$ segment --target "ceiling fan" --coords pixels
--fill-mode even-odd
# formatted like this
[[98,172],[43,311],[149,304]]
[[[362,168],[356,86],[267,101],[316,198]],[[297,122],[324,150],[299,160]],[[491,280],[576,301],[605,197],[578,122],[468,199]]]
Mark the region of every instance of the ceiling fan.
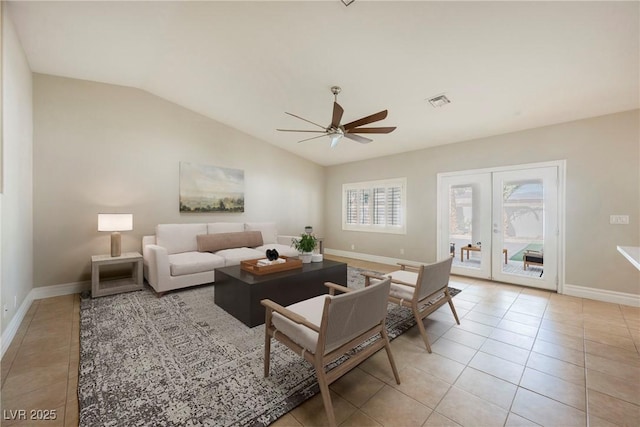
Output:
[[341,92],[341,88],[337,86],[332,86],[331,91],[334,95],[334,101],[332,119],[330,125],[326,127],[313,122],[291,113],[285,112],[287,114],[317,126],[323,130],[304,130],[278,129],[278,131],[289,132],[323,133],[320,135],[298,141],[303,142],[327,136],[331,137],[331,148],[335,147],[339,141],[343,136],[360,143],[368,143],[373,140],[356,134],[358,133],[377,134],[384,134],[392,132],[397,127],[359,127],[382,120],[387,117],[388,111],[384,110],[379,112],[348,123],[343,125],[340,123],[344,112],[343,108],[337,103],[337,95]]

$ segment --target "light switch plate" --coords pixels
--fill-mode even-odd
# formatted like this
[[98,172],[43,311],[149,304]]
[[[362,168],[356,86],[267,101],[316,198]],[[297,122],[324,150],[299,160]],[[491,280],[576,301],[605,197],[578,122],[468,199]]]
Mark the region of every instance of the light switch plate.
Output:
[[610,215],[610,224],[621,225],[625,225],[629,224],[629,216],[627,215]]

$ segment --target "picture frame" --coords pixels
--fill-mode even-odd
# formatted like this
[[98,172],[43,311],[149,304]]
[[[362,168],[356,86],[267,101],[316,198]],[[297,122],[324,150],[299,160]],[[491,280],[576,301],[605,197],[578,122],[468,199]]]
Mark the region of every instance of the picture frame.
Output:
[[191,213],[214,213],[218,212],[235,213],[244,213],[244,170],[186,162],[180,162],[180,183],[179,206],[180,212]]

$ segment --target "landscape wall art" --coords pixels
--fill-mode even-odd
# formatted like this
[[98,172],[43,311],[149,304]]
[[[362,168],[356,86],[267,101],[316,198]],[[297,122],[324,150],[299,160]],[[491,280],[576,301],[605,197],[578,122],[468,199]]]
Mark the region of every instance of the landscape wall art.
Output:
[[215,212],[244,212],[244,170],[226,168],[215,166],[198,164],[186,162],[180,162],[180,212],[208,213]]

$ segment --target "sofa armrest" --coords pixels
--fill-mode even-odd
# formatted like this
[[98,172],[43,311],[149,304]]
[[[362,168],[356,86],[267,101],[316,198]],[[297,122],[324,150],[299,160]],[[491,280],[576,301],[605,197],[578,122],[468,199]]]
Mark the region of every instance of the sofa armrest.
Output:
[[148,245],[155,245],[156,243],[156,238],[155,234],[150,236],[143,236],[142,239],[142,251],[144,263],[146,265],[148,265],[149,251],[147,248]]
[[170,276],[170,267],[167,249],[161,246],[152,244],[143,247],[144,256],[143,254],[144,261],[147,267],[147,281],[156,289],[161,288],[164,283],[167,282]]

